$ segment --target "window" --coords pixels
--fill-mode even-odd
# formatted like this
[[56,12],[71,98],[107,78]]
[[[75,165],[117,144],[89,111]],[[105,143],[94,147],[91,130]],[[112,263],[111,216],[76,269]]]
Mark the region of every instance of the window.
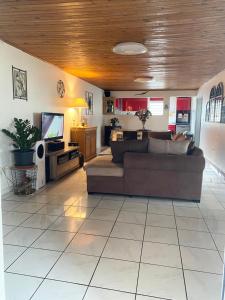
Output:
[[148,108],[152,114],[154,117],[154,115],[157,116],[163,115],[164,111],[164,103],[163,98],[150,98],[148,102]]

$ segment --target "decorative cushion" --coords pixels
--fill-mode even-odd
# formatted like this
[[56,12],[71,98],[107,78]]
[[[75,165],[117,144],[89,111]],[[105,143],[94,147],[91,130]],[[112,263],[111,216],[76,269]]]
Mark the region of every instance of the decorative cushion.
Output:
[[148,152],[154,153],[169,154],[177,154],[175,155],[183,154],[187,154],[188,147],[190,143],[190,141],[189,140],[179,141],[166,140],[162,140],[151,138],[149,140]]
[[123,163],[123,157],[125,152],[133,152],[144,153],[148,152],[148,139],[140,141],[138,140],[116,141],[113,141],[110,143],[112,152],[112,157],[113,155],[112,161],[115,163]]
[[124,172],[122,164],[117,164],[112,162],[112,156],[110,155],[107,155],[103,156],[99,156],[91,161],[85,165],[84,169],[86,170],[86,174],[89,176],[105,176],[122,177]]
[[172,136],[172,140],[175,141],[182,141],[186,140],[186,138],[184,134],[182,133],[179,133],[175,134]]

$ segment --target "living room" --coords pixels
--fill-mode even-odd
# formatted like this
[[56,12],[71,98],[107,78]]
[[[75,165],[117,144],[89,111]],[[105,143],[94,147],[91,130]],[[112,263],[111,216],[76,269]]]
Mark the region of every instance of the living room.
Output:
[[[179,43],[172,49],[173,41],[169,33],[162,37],[153,33],[158,27],[149,27],[149,35],[142,29],[142,36],[126,18],[135,14],[128,1],[121,1],[120,8],[127,12],[119,23],[116,4],[107,2],[102,10],[101,24],[94,28],[94,12],[100,10],[101,3],[67,3],[63,2],[40,4],[22,1],[21,5],[7,1],[1,7],[3,12],[2,31],[0,43],[1,68],[0,73],[0,86],[2,87],[0,129],[14,130],[12,124],[14,118],[28,120],[40,129],[44,113],[63,116],[63,131],[55,137],[64,141],[66,151],[69,142],[79,153],[79,161],[73,171],[64,173],[53,180],[48,180],[31,195],[15,195],[13,191],[12,170],[14,163],[12,142],[4,133],[0,132],[1,202],[2,214],[0,221],[4,226],[0,230],[0,253],[4,250],[4,257],[0,255],[0,269],[5,271],[5,276],[0,272],[0,298],[4,300],[33,300],[56,299],[99,300],[103,299],[140,300],[167,299],[178,300],[223,300],[222,280],[225,239],[225,221],[224,178],[225,166],[224,151],[223,86],[225,79],[223,56],[225,45],[221,45],[221,31],[215,39],[213,47],[206,48],[193,41],[194,53],[189,46],[183,46],[182,33],[188,36],[191,26],[190,20],[191,4],[185,3],[184,23],[180,20]],[[208,15],[221,26],[225,25],[222,16],[209,12],[213,5],[219,6],[217,0],[205,5],[192,3],[203,22],[196,25],[201,33],[204,26],[209,25],[208,40],[216,30],[208,20]],[[86,159],[77,134],[73,140],[71,132],[77,128],[82,131],[91,128],[96,129],[94,159]],[[61,35],[66,36],[57,25],[58,34],[44,12],[55,8],[55,15],[66,27],[71,17],[74,27],[66,43],[61,42]],[[122,41],[135,42],[147,49],[144,53],[132,55],[114,53],[114,47]],[[161,9],[159,4],[141,1],[137,5],[140,10],[137,16],[139,27],[143,18],[155,18],[157,11]],[[182,4],[167,4],[165,22],[178,22],[176,13],[182,11]],[[14,74],[26,77],[26,97],[16,95],[16,82]],[[150,110],[151,114],[143,124],[136,114],[136,102],[140,110]],[[79,28],[87,25],[83,33],[88,42],[87,50],[79,39]],[[112,19],[115,37],[107,39],[109,15]],[[106,44],[97,51],[95,40],[92,36],[95,31],[97,41],[102,38]],[[181,142],[156,138],[157,133],[170,135],[171,139],[179,138]],[[178,101],[190,101],[190,109],[178,109]],[[195,141],[195,151],[190,155],[186,155],[190,140]],[[29,23],[34,30],[33,19],[40,31],[35,33],[26,28]],[[110,126],[109,146],[105,141],[105,128]],[[213,48],[220,45],[220,51],[212,57]],[[117,126],[111,126],[111,118],[118,118]],[[185,149],[172,148],[176,143],[182,144]],[[208,112],[209,101],[214,110],[213,115]],[[113,98],[113,106],[108,111],[106,106]],[[85,102],[83,109],[75,102],[79,100]],[[159,113],[151,104],[161,104]],[[124,28],[126,35],[118,33],[117,28]],[[42,142],[44,146],[50,144],[51,137]],[[82,25],[78,25],[74,16],[75,11]],[[185,125],[188,130],[181,134],[179,129]],[[119,145],[126,144],[124,150],[115,149]],[[185,116],[189,119],[179,122],[177,118]],[[142,143],[146,145],[138,150],[133,149]],[[20,23],[21,13],[28,17]],[[44,32],[44,23],[51,33]],[[45,46],[38,44],[41,40],[46,41]],[[170,44],[162,44],[165,37]],[[145,12],[140,4],[148,7]],[[203,65],[204,59],[209,61]]]

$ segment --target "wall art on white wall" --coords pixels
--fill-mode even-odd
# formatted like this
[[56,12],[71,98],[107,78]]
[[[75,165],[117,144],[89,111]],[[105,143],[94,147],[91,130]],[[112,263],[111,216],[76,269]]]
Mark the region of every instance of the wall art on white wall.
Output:
[[13,99],[17,99],[28,100],[27,97],[27,72],[23,70],[16,68],[13,65],[12,67],[12,71],[13,89]]
[[86,91],[85,94],[85,98],[88,105],[87,114],[88,115],[93,115],[93,93]]
[[61,80],[60,79],[57,83],[57,92],[59,97],[62,98],[64,97],[65,93],[65,86],[63,81]]

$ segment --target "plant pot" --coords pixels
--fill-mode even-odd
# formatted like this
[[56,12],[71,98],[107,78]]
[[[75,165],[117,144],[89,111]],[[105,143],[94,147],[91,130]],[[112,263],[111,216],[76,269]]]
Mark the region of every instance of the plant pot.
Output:
[[18,166],[26,166],[33,165],[33,158],[34,150],[32,149],[26,150],[22,150],[18,149],[13,151],[14,155],[15,165]]

